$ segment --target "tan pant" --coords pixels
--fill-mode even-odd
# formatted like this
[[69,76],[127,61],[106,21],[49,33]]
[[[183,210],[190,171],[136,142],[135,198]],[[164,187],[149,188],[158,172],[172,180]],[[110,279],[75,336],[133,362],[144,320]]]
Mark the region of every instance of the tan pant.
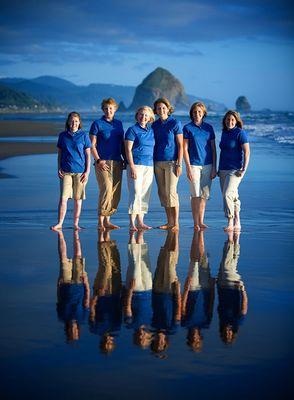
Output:
[[172,251],[168,250],[164,247],[161,247],[157,262],[157,267],[155,271],[153,285],[154,291],[157,293],[174,293],[174,283],[178,280],[176,271],[176,267],[178,260],[179,255],[178,251]]
[[60,260],[60,278],[63,282],[64,283],[80,283],[82,282],[82,278],[87,275],[85,271],[85,258],[77,257],[72,258],[74,259],[68,259],[68,258]]
[[81,182],[81,177],[82,173],[64,173],[64,175],[63,179],[60,179],[60,188],[61,198],[64,199],[74,198],[74,200],[83,200],[86,198],[85,193],[85,188],[86,184]]
[[223,199],[223,203],[225,215],[228,218],[234,218],[235,213],[239,213],[241,208],[241,203],[239,197],[238,188],[242,178],[235,176],[236,170],[220,170],[219,173],[220,183]]
[[155,176],[158,188],[158,193],[161,204],[164,207],[175,207],[179,206],[179,200],[178,196],[177,191],[178,178],[175,173],[175,161],[157,161],[154,165]]
[[122,175],[122,162],[118,161],[109,160],[105,161],[109,168],[109,171],[100,171],[97,167],[95,168],[96,176],[99,188],[98,211],[99,215],[106,216],[110,216],[116,212],[117,210],[121,195]]

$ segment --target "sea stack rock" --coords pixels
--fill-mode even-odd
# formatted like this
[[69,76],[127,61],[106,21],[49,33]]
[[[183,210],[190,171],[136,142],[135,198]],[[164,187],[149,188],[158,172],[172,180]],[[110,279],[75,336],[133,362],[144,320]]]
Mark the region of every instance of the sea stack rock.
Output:
[[178,109],[187,109],[189,105],[189,100],[186,94],[183,86],[180,81],[176,78],[168,71],[162,68],[158,67],[144,79],[140,85],[136,89],[134,97],[129,109],[134,110],[143,105],[147,105],[152,106],[155,100],[160,97],[167,97],[171,103]]
[[236,101],[236,110],[239,112],[248,112],[252,109],[251,108],[250,104],[245,96],[239,96]]
[[118,111],[122,112],[126,112],[127,110],[127,109],[123,101],[120,101],[118,107]]

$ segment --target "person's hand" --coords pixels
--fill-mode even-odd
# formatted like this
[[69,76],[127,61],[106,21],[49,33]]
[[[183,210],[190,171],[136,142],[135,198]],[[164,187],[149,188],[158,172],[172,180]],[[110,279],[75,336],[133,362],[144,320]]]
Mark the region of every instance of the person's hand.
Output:
[[135,279],[131,279],[130,284],[130,290],[134,290],[135,289],[135,285],[136,283]]
[[60,170],[59,168],[58,173],[58,175],[60,179],[63,179],[64,177],[64,173],[61,168]]
[[217,175],[216,169],[214,168],[212,168],[210,175],[210,179],[213,180]]
[[188,180],[192,182],[192,178],[193,179],[191,167],[189,166],[190,167],[186,167],[186,171]]
[[80,179],[81,183],[87,183],[89,176],[89,172],[85,172],[81,175]]
[[132,179],[137,179],[137,176],[135,167],[130,167],[130,174]]
[[176,165],[175,168],[175,173],[176,177],[179,177],[182,173],[182,166],[180,165]]
[[100,159],[99,163],[96,163],[96,168],[101,171],[109,171],[109,167],[106,162],[106,160],[104,160]]
[[245,172],[245,170],[241,169],[239,171],[238,169],[235,173],[236,176],[242,178],[244,176]]
[[186,281],[185,282],[184,287],[185,291],[188,291],[189,290],[191,285],[192,279],[191,277],[187,277]]

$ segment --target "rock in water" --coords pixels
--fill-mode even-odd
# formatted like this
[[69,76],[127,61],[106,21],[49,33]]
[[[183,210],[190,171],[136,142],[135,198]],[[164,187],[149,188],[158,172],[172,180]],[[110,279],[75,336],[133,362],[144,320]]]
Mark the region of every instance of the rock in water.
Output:
[[122,112],[126,112],[127,110],[127,109],[123,101],[120,101],[118,107],[118,111]]
[[236,107],[237,111],[242,112],[248,112],[252,109],[251,108],[250,104],[245,96],[239,96],[236,101]]
[[134,97],[129,109],[134,110],[143,105],[147,105],[152,106],[155,100],[160,97],[167,97],[171,103],[178,109],[187,109],[189,106],[189,100],[186,94],[183,86],[180,81],[176,78],[168,71],[164,69],[159,67],[149,74],[136,89]]

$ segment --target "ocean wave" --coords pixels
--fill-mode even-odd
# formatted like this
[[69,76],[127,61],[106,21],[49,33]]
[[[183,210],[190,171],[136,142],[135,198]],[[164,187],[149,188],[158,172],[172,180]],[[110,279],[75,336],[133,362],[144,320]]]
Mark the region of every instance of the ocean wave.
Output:
[[260,123],[256,123],[254,124],[246,124],[244,128],[251,136],[259,138],[266,138],[274,141],[281,144],[289,144],[294,145],[294,126],[290,125],[284,125]]

